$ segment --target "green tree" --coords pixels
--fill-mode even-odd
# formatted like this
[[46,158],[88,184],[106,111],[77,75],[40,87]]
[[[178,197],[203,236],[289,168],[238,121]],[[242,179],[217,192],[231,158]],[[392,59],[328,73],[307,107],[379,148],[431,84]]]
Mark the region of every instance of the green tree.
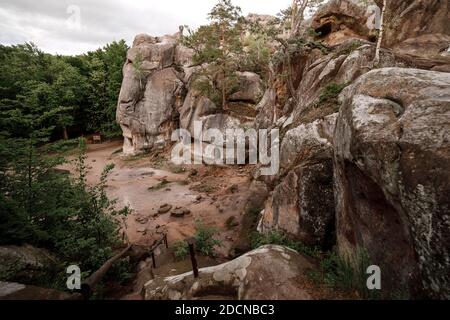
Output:
[[243,51],[242,41],[243,27],[240,7],[233,6],[230,0],[219,0],[208,16],[212,24],[205,26],[201,26],[197,31],[193,32],[189,30],[189,35],[184,40],[185,45],[195,50],[194,60],[198,64],[202,66],[202,70],[196,74],[196,83],[197,89],[207,96],[218,105],[226,110],[228,97],[238,89],[239,80],[236,73],[240,68]]

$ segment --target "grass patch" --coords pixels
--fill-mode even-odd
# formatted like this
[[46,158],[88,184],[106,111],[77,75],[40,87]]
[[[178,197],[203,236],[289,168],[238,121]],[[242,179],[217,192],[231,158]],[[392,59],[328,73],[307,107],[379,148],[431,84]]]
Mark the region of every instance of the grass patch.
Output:
[[321,92],[319,98],[318,105],[328,103],[338,104],[339,106],[338,97],[340,93],[341,93],[344,88],[348,86],[348,83],[344,83],[340,84],[336,83],[331,83],[325,87]]
[[140,154],[131,156],[124,157],[123,160],[125,162],[132,162],[140,160],[145,158],[146,156],[147,158],[147,154],[143,153],[144,154]]
[[303,254],[309,256],[313,258],[319,258],[321,255],[321,251],[317,248],[308,246],[299,241],[293,240],[288,237],[283,233],[279,231],[272,231],[266,234],[261,234],[255,231],[251,236],[250,241],[252,249],[255,249],[261,246],[271,244],[285,246]]
[[369,290],[367,287],[366,282],[369,275],[366,272],[367,268],[371,265],[370,258],[367,252],[363,250],[359,250],[355,255],[355,259],[354,264],[347,259],[340,256],[335,252],[327,253],[320,262],[320,270],[310,271],[307,276],[317,285],[323,285],[331,289],[340,291],[355,295],[359,298],[368,299],[381,299],[381,294],[380,290]]
[[186,172],[187,171],[185,167],[181,166],[178,166],[171,163],[169,163],[168,167],[169,171],[175,174],[181,174]]
[[226,219],[225,224],[226,228],[229,230],[239,225],[238,221],[237,221],[235,216],[230,216],[230,217]]
[[167,186],[167,185],[171,183],[165,179],[164,179],[156,185],[148,188],[148,191],[157,191],[162,189]]

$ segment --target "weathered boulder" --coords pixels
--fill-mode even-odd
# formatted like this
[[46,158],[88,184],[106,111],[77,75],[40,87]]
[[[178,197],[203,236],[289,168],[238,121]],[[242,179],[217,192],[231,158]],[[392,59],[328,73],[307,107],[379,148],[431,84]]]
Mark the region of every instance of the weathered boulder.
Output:
[[188,130],[193,136],[194,128],[194,121],[200,121],[203,117],[214,114],[220,110],[211,100],[206,97],[202,95],[195,89],[190,89],[182,106],[179,111],[180,115],[180,128]]
[[48,272],[51,272],[51,268],[57,264],[56,260],[50,253],[45,250],[28,245],[22,246],[6,246],[0,247],[0,273],[5,280],[22,281],[28,283],[44,275]]
[[9,282],[0,282],[0,300],[68,300],[73,297],[68,293],[59,291],[53,289],[49,289],[26,285],[17,283]]
[[[175,300],[199,298],[210,296],[222,296],[242,300],[271,300],[284,299],[309,300],[311,296],[307,289],[302,287],[299,280],[309,270],[314,268],[313,264],[306,258],[295,251],[282,246],[268,245],[247,253],[229,262],[216,266],[205,268],[199,270],[199,278],[194,278],[192,272],[179,275],[151,280],[145,286],[145,300]],[[278,284],[275,291],[274,284]]]
[[117,120],[122,129],[124,137],[124,144],[123,153],[130,154],[141,152],[159,145],[163,145],[170,137],[171,130],[175,125],[176,112],[184,98],[184,83],[180,80],[182,76],[173,68],[176,44],[175,39],[167,36],[161,39],[139,34],[135,39],[134,46],[129,50],[126,63],[123,70],[124,76],[117,111]]
[[393,292],[399,288],[414,297],[450,298],[450,183],[450,74],[412,69],[386,68],[372,71],[364,75],[342,93],[342,106],[337,122],[334,136],[335,162],[334,167],[338,248],[341,254],[357,259],[357,252],[362,249],[369,253],[372,263],[381,267],[383,274],[383,287]]
[[320,246],[325,249],[330,248],[334,242],[334,216],[333,169],[332,161],[333,153],[331,141],[337,114],[335,114],[306,125],[302,125],[290,130],[285,135],[282,143],[280,157],[282,169],[282,173],[289,172],[275,188],[267,202],[258,227],[258,231],[263,233],[275,230],[280,230],[284,233],[309,245]]
[[372,32],[367,26],[367,17],[365,8],[357,5],[353,2],[349,0],[333,0],[320,7],[318,11],[314,15],[311,22],[311,28],[315,30],[316,33],[319,33],[319,38],[323,40],[326,44],[333,45],[337,45],[350,38],[368,40],[371,38]]
[[425,57],[431,59],[443,59],[448,58],[448,64],[450,64],[450,56],[447,56],[447,50],[450,46],[450,35],[438,34],[427,34],[416,37],[408,39],[399,44],[394,47],[394,50],[399,53]]
[[249,102],[254,104],[258,103],[262,96],[263,96],[262,81],[259,75],[251,72],[238,72],[236,76],[240,79],[239,90],[230,96],[229,101],[242,101]]

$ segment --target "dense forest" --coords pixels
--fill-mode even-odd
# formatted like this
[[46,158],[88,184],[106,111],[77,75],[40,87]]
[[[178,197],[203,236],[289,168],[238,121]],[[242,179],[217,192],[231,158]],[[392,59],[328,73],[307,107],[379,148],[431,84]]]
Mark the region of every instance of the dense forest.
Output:
[[[94,270],[112,255],[114,246],[119,244],[118,231],[121,217],[127,214],[127,208],[117,212],[114,207],[115,202],[108,199],[105,193],[106,178],[113,166],[107,166],[97,185],[88,186],[86,182],[87,165],[85,159],[85,139],[76,137],[95,132],[110,137],[118,135],[120,131],[115,121],[115,110],[122,79],[122,67],[128,48],[124,41],[110,43],[101,49],[79,56],[56,56],[42,52],[33,44],[0,47],[0,244],[5,245],[26,243],[48,248],[62,260],[82,265],[84,270]],[[66,162],[60,151],[78,147],[75,163],[77,175],[71,176],[56,167]],[[46,285],[62,286],[59,276],[65,273],[50,273],[56,278],[43,280]],[[1,270],[0,279],[7,279],[14,270]]]

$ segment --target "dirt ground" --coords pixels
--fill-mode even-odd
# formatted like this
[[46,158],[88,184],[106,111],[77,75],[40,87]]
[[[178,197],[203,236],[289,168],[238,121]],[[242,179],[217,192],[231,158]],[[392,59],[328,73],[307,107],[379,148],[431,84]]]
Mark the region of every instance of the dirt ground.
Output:
[[[182,167],[171,164],[167,153],[130,157],[124,157],[121,152],[122,140],[117,140],[100,144],[89,144],[87,152],[87,163],[90,168],[87,178],[88,184],[93,184],[99,181],[103,168],[108,164],[113,163],[115,167],[109,176],[107,192],[110,197],[118,200],[118,207],[129,206],[133,212],[127,217],[124,231],[129,243],[150,246],[160,237],[163,232],[167,232],[169,245],[177,241],[192,237],[195,232],[195,221],[201,221],[204,225],[219,228],[218,238],[222,243],[222,247],[218,248],[218,254],[222,257],[227,257],[232,244],[237,237],[239,226],[229,227],[226,222],[231,216],[235,217],[236,222],[240,223],[250,192],[248,191],[249,181],[248,167],[231,166],[222,168],[200,165],[194,165]],[[190,213],[181,218],[172,217],[170,213],[158,214],[159,208],[165,204],[170,204],[173,208],[180,207],[188,209]],[[68,164],[63,169],[73,170],[72,165]]]

